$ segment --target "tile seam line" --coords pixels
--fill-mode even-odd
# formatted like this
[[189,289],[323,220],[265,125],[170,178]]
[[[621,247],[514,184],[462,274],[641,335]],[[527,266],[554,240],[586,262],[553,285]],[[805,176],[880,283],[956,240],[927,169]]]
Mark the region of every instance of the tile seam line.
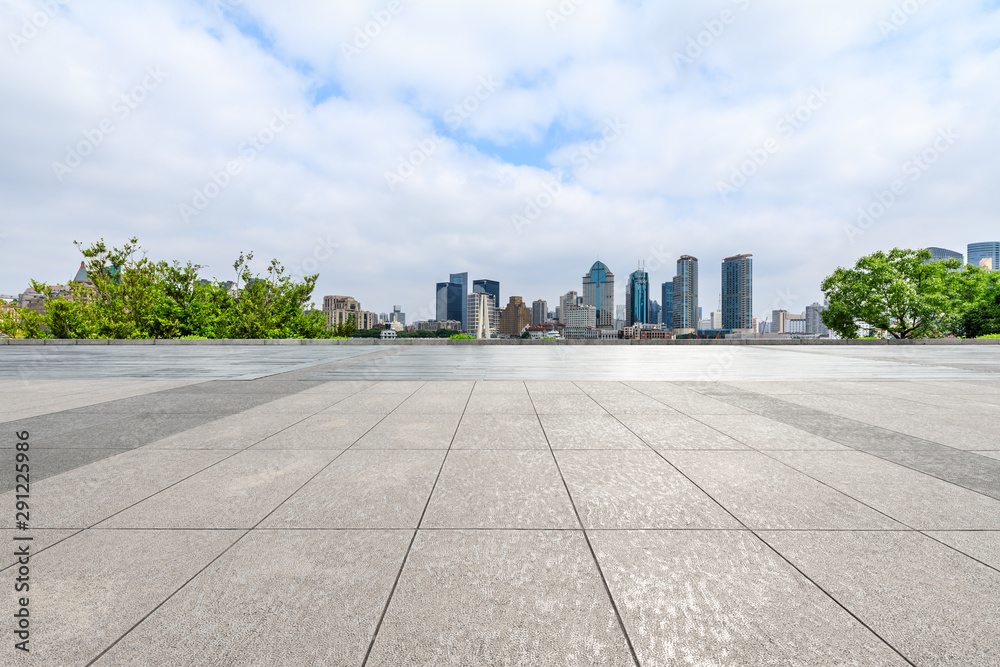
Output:
[[[414,544],[433,497],[459,429],[463,420],[475,389],[475,384],[473,384],[461,416],[456,424],[449,446],[446,451],[425,504],[404,555],[395,579],[390,589],[361,664],[361,667],[366,667],[371,655],[388,611],[397,589]],[[426,386],[427,380],[420,387]],[[411,396],[417,393],[418,389]]]
[[958,553],[988,568],[1000,573],[1000,567],[995,566],[985,562],[978,558],[969,554],[954,546],[940,540],[931,533],[938,532],[959,532],[963,533],[970,532],[997,532],[995,531],[935,531],[919,530],[920,534],[940,544],[945,547]]
[[[757,530],[751,528],[747,525],[717,499],[710,494],[659,452],[647,444],[647,446],[669,465],[714,502],[724,511],[728,514],[747,531],[796,571],[802,577],[839,607],[886,646],[898,655],[912,667],[917,666],[904,655],[900,651],[849,609],[828,591],[806,574],[758,534]],[[636,437],[643,440],[636,434],[615,415],[616,420]]]
[[[85,667],[91,667],[126,637],[160,609],[164,605],[172,599],[188,585],[249,535],[292,497],[329,467],[348,450],[344,449],[328,463],[323,466],[314,474],[250,528],[244,530],[243,534],[238,537],[225,549],[207,563],[199,570],[128,629],[119,637],[85,665]],[[247,449],[236,451],[232,456],[222,460],[227,460]]]
[[[697,390],[690,389],[703,396],[714,399],[740,409],[746,410],[752,414],[772,420],[817,436],[822,437],[849,448],[856,452],[867,454],[884,461],[925,475],[993,500],[1000,501],[998,497],[992,496],[980,490],[971,488],[957,482],[926,471],[909,464],[893,460],[880,455],[877,451],[866,451],[836,439],[810,432],[786,421],[781,421],[750,408],[744,408],[719,397],[726,395],[708,395]],[[803,406],[769,395],[744,391],[740,393],[751,393],[798,408],[804,408],[817,415],[824,416],[831,416],[866,427],[877,429],[900,436],[955,452],[960,454],[975,453],[959,449],[890,429],[830,413],[823,413],[816,409]],[[885,452],[910,450],[878,450]],[[691,415],[686,415],[693,418],[698,419]]]
[[[638,657],[636,650],[622,615],[592,544],[590,537],[580,515],[579,510],[572,494],[541,419],[536,410],[536,418],[546,440],[549,450],[567,494],[592,559],[604,588],[605,592],[614,612],[618,625],[636,667],[640,667],[642,664]],[[534,402],[529,392],[529,399],[534,407]],[[583,391],[574,381],[574,386]],[[584,392],[592,401],[594,399]]]

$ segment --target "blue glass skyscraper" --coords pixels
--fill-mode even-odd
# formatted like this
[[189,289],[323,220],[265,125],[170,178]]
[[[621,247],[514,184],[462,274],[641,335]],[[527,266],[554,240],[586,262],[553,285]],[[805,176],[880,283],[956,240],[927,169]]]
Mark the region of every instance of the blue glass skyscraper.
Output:
[[649,296],[649,281],[648,274],[640,268],[629,276],[626,293],[626,313],[625,326],[632,326],[636,324],[649,324],[650,301]]
[[748,329],[753,329],[752,302],[752,255],[747,254],[726,258],[722,266],[722,328],[731,330]]
[[991,270],[996,271],[1000,270],[1000,242],[985,242],[969,244],[968,249],[968,263],[979,267],[984,259],[991,259]]
[[468,300],[469,286],[468,273],[450,274],[450,283],[461,285],[461,315],[458,319],[462,324],[462,330],[468,331]]
[[495,304],[500,304],[500,284],[498,281],[485,279],[482,279],[473,281],[473,286],[472,293],[484,293],[493,295]]
[[448,320],[461,321],[463,310],[462,304],[463,298],[463,286],[459,283],[446,282],[448,283],[438,283],[436,289],[436,318],[439,322]]
[[666,330],[673,328],[673,281],[663,282],[661,289],[661,313],[660,322]]
[[589,273],[583,277],[583,305],[596,307],[597,313],[597,327],[602,328],[610,328],[614,326],[615,317],[614,298],[614,274],[602,262],[598,261],[593,266]]

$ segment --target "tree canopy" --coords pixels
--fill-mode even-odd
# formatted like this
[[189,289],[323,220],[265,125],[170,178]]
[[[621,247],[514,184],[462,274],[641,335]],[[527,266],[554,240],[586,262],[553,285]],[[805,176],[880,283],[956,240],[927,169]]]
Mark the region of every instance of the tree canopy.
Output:
[[853,269],[839,268],[822,282],[822,289],[831,305],[823,315],[824,324],[844,338],[852,339],[859,337],[859,322],[887,333],[897,339],[939,337],[951,334],[964,335],[963,320],[970,308],[977,304],[996,282],[996,277],[975,266],[963,266],[959,260],[930,261],[932,256],[929,250],[896,249],[887,253],[880,251],[859,259]]
[[331,336],[322,313],[311,308],[310,300],[318,275],[307,276],[301,281],[293,280],[276,260],[272,260],[263,275],[254,273],[250,266],[254,253],[241,253],[233,265],[235,273],[233,281],[204,280],[199,277],[200,265],[150,261],[135,237],[119,248],[109,248],[103,240],[86,247],[78,243],[92,287],[81,283],[71,283],[68,298],[54,294],[46,284],[32,280],[32,285],[44,301],[44,314],[23,307],[6,313],[0,319],[0,333],[19,338],[110,339],[133,339],[218,338],[241,339],[323,338]]

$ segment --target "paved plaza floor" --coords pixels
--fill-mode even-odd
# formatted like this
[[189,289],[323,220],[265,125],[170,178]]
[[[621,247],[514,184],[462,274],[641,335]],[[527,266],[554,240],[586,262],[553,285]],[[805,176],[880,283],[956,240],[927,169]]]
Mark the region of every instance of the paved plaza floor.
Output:
[[[999,665],[1000,643],[1000,347],[652,347],[630,346],[500,347],[1,347],[0,356],[0,592],[2,665],[503,665],[687,665],[717,667],[756,665]],[[31,480],[28,530],[17,529],[15,463],[17,434],[28,435]],[[16,610],[30,597],[30,654],[15,650]],[[14,550],[30,544],[30,593],[13,592],[24,572]]]

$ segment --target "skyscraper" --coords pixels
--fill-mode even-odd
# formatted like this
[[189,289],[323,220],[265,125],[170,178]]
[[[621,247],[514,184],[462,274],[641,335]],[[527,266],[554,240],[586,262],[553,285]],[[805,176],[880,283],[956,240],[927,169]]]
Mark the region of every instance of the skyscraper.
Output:
[[438,283],[436,289],[436,318],[438,322],[452,320],[462,322],[463,309],[462,305],[463,297],[463,286],[459,283],[448,282],[446,283]]
[[660,323],[665,329],[669,329],[673,328],[673,281],[663,282],[661,289],[661,304]]
[[615,319],[614,296],[614,274],[602,262],[598,261],[593,266],[589,273],[583,277],[583,304],[597,308],[597,328],[613,328]]
[[991,265],[990,270],[996,271],[1000,269],[1000,242],[985,242],[981,243],[973,243],[968,246],[968,263],[977,266],[983,266],[983,260],[987,259],[991,260]]
[[805,314],[806,324],[806,333],[829,336],[829,328],[824,323],[822,319],[822,313],[829,308],[828,304],[821,304],[814,302],[811,306],[807,306]]
[[684,254],[677,262],[677,274],[673,282],[673,329],[698,329],[698,258]]
[[519,336],[524,328],[531,324],[531,312],[523,302],[522,297],[516,296],[509,297],[509,302],[500,315],[500,322],[499,331],[513,338]]
[[493,295],[496,306],[499,307],[500,302],[500,285],[499,281],[484,279],[472,281],[472,292],[477,293],[481,292]]
[[468,273],[450,274],[450,283],[461,285],[461,317],[455,319],[462,321],[462,329],[468,331],[468,302],[469,286]]
[[559,322],[565,325],[567,314],[569,309],[578,306],[578,293],[575,291],[571,291],[559,298],[559,305],[557,308],[557,318]]
[[629,276],[626,292],[626,307],[625,326],[632,326],[636,324],[650,324],[649,317],[650,304],[649,293],[649,278],[647,273],[640,268]]
[[752,301],[752,255],[747,254],[726,258],[723,263],[722,270],[722,286],[723,290],[722,299],[722,328],[734,330],[749,330],[753,328]]
[[481,291],[475,291],[467,298],[470,323],[470,327],[467,331],[479,339],[490,339],[493,333],[497,333],[500,320],[500,311],[497,307],[492,294]]
[[540,326],[544,324],[547,318],[548,313],[547,308],[547,302],[543,300],[536,300],[532,305],[532,326]]

